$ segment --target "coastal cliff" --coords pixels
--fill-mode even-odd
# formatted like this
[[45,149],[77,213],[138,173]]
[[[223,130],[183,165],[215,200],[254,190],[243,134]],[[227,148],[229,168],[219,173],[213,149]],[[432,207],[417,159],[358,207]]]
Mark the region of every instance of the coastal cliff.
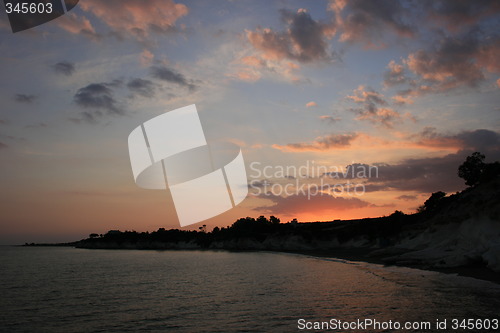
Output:
[[294,221],[282,224],[276,217],[242,218],[226,228],[215,228],[211,232],[201,231],[167,230],[162,228],[153,232],[140,233],[133,231],[110,231],[103,235],[92,234],[89,238],[73,243],[75,247],[93,249],[217,249],[243,251],[260,250],[311,253],[336,257],[354,258],[361,260],[374,261],[383,263],[428,268],[447,268],[471,266],[483,266],[495,272],[500,272],[500,178],[497,176],[490,180],[447,197],[441,191],[433,194],[418,213],[407,215],[397,211],[386,217],[341,221],[301,223]]

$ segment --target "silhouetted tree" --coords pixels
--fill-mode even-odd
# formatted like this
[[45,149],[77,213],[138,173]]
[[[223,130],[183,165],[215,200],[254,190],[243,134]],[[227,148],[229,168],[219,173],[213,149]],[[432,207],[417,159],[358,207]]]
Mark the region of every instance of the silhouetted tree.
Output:
[[498,162],[491,163],[487,163],[485,166],[480,178],[479,182],[481,183],[485,183],[490,181],[500,176],[500,162],[496,161]]
[[263,224],[263,225],[268,223],[269,221],[263,216],[259,216],[256,220],[256,222]]
[[426,211],[431,211],[437,208],[438,205],[442,198],[443,199],[446,195],[446,193],[441,191],[437,191],[439,192],[435,192],[424,202],[424,206]]
[[405,215],[402,211],[396,210],[389,216],[397,218],[402,216],[406,216]]
[[465,179],[465,184],[469,186],[473,186],[478,183],[485,168],[485,164],[484,162],[485,156],[479,152],[475,152],[470,156],[468,156],[463,164],[459,166],[458,171],[458,177]]
[[89,238],[96,238],[100,236],[96,233],[91,233],[89,236]]
[[270,222],[274,225],[276,225],[280,224],[280,219],[274,216],[270,216],[270,220],[269,218]]

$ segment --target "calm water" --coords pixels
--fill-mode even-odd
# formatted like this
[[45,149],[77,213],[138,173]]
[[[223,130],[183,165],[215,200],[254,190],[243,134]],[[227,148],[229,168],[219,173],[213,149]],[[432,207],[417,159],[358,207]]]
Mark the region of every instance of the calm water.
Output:
[[288,254],[266,253],[240,253],[201,251],[160,251],[90,250],[67,248],[0,248],[0,332],[135,332],[144,331],[219,332],[296,332],[299,318],[324,322],[334,318],[347,321],[368,318],[384,321],[432,321],[449,318],[498,318],[500,306],[500,286],[492,283],[444,274],[403,268],[386,268],[376,265],[346,262]]

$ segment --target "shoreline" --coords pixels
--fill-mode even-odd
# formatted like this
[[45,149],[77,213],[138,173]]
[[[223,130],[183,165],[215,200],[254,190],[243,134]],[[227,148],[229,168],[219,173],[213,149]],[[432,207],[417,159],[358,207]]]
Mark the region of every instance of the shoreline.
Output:
[[239,252],[260,252],[283,253],[304,255],[319,258],[327,258],[351,261],[352,262],[361,262],[380,265],[386,267],[396,266],[397,267],[404,267],[450,274],[482,280],[500,284],[500,273],[495,272],[484,265],[480,264],[475,264],[466,266],[448,267],[439,267],[423,264],[401,264],[387,258],[389,256],[405,253],[405,250],[392,251],[392,253],[385,252],[373,253],[379,250],[374,250],[370,248],[353,248],[349,249],[343,248],[339,248],[327,250],[296,250],[254,249],[242,250],[219,248],[173,248],[169,249],[161,248],[156,249],[152,248],[100,248],[78,247],[70,243],[64,243],[60,244],[40,244],[18,245],[11,245],[14,247],[70,247],[75,249],[98,250],[136,250],[167,251],[216,251]]
[[373,254],[373,250],[360,248],[350,249],[340,248],[342,249],[328,250],[292,251],[270,251],[279,253],[281,252],[307,255],[312,257],[337,259],[350,261],[353,262],[361,262],[381,265],[385,267],[403,267],[438,272],[446,274],[451,274],[466,277],[468,277],[500,284],[500,273],[495,272],[484,265],[476,264],[466,266],[448,267],[438,267],[422,264],[400,264],[387,259],[387,255],[377,254]]

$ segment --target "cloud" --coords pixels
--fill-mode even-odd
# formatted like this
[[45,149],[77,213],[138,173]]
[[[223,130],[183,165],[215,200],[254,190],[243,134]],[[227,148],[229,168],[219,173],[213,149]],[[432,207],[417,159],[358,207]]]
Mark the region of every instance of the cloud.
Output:
[[498,79],[497,79],[496,83],[499,88],[500,88],[500,78]]
[[447,90],[461,85],[476,86],[480,81],[484,80],[484,76],[478,64],[472,60],[474,60],[477,47],[477,41],[452,38],[448,38],[443,40],[439,47],[435,50],[428,51],[420,50],[409,55],[405,62],[411,71],[425,80],[434,83],[435,89],[442,90]]
[[254,82],[259,80],[264,77],[274,80],[279,79],[285,79],[294,83],[302,81],[296,74],[296,71],[300,69],[300,67],[296,62],[287,60],[280,60],[264,59],[257,51],[252,55],[246,55],[238,59],[231,64],[234,69],[226,76],[243,81],[250,82]]
[[25,128],[30,129],[39,128],[43,128],[49,126],[45,123],[42,122],[34,124],[26,125]]
[[190,90],[195,90],[197,86],[193,84],[192,80],[187,79],[181,74],[172,69],[159,65],[150,67],[151,74],[154,78],[165,81],[173,83],[187,88]]
[[271,147],[287,152],[314,151],[322,151],[338,149],[344,149],[350,146],[352,141],[358,137],[358,134],[355,133],[351,134],[333,134],[316,138],[313,142],[307,143],[294,143],[283,145],[278,145],[276,144]]
[[335,123],[341,121],[341,118],[332,116],[330,115],[323,115],[318,117],[323,121],[327,121],[331,123]]
[[50,67],[52,67],[52,68],[56,73],[68,76],[71,76],[75,71],[75,66],[73,63],[65,61],[62,62],[59,62]]
[[88,0],[80,2],[80,8],[85,11],[91,13],[109,27],[115,32],[122,35],[130,35],[142,40],[146,38],[151,32],[160,33],[175,31],[175,24],[178,19],[188,14],[188,7],[183,4],[178,4],[171,0],[150,0],[146,1],[136,0],[108,0],[104,1],[98,0]]
[[254,188],[265,188],[271,186],[272,184],[269,180],[265,179],[261,179],[263,180],[252,180],[248,185],[249,189]]
[[342,42],[360,42],[372,47],[385,36],[387,32],[391,32],[403,37],[413,37],[416,33],[416,28],[410,24],[408,19],[411,15],[411,11],[399,1],[370,0],[372,1],[356,0],[347,1],[343,0],[332,0],[329,5],[329,9],[335,12],[338,30],[341,32],[339,40]]
[[406,201],[412,201],[417,200],[418,197],[415,195],[403,195],[396,197],[396,199]]
[[19,103],[25,103],[30,104],[34,102],[38,97],[35,95],[20,94],[16,94],[15,97],[15,101]]
[[387,66],[388,70],[384,72],[384,86],[386,87],[390,87],[396,85],[405,83],[409,81],[405,74],[404,66],[400,64],[398,64],[393,60],[391,60]]
[[443,157],[430,158],[410,159],[405,160],[397,164],[377,164],[379,177],[370,179],[370,184],[376,185],[380,186],[378,190],[390,190],[413,191],[428,193],[440,190],[447,191],[457,191],[463,187],[463,182],[457,175],[457,168],[464,161],[467,154],[450,154]]
[[493,149],[500,150],[500,133],[489,130],[483,129],[479,129],[472,131],[465,131],[455,136],[464,143],[464,147],[474,150],[483,150],[488,151]]
[[316,107],[317,105],[317,103],[313,101],[309,102],[306,104],[306,107]]
[[422,145],[427,145],[443,141],[456,142],[459,150],[455,153],[446,155],[441,157],[435,157],[412,159],[406,159],[397,164],[375,164],[378,168],[378,178],[370,178],[369,186],[376,186],[376,190],[391,190],[418,191],[426,193],[434,192],[439,190],[448,191],[456,191],[462,189],[464,185],[463,180],[459,178],[457,174],[458,166],[462,164],[467,156],[475,151],[479,151],[485,154],[488,161],[500,160],[500,133],[489,130],[481,129],[470,131],[466,131],[453,135],[444,135],[436,133],[434,129],[428,128],[418,135],[428,139],[421,142]]
[[147,97],[153,97],[155,93],[155,86],[153,82],[152,81],[139,78],[135,78],[130,80],[127,84],[127,88],[135,94],[142,95],[140,96]]
[[0,149],[6,149],[8,146],[5,144],[1,142],[0,143]]
[[383,95],[377,92],[370,88],[366,89],[364,85],[360,85],[356,90],[353,91],[354,95],[347,96],[347,99],[351,100],[357,103],[364,103],[376,105],[376,104],[381,105],[386,105],[388,104],[385,99]]
[[114,81],[110,83],[93,83],[79,89],[72,99],[79,106],[85,109],[92,109],[82,112],[80,112],[81,120],[92,123],[95,123],[105,115],[122,115],[126,113],[118,104],[114,97],[114,92],[112,88],[121,85],[120,81]]
[[255,31],[246,31],[247,39],[256,50],[260,51],[261,56],[265,59],[272,60],[282,60],[287,59],[303,63],[318,62],[329,62],[333,60],[338,56],[334,53],[329,51],[327,40],[333,37],[335,33],[335,27],[330,23],[324,23],[314,20],[308,12],[304,9],[300,9],[296,12],[292,12],[287,10],[281,10],[282,20],[286,25],[285,31],[280,32],[276,32],[269,28],[264,29],[260,28]]
[[314,212],[318,213],[324,211],[333,211],[357,209],[365,207],[372,206],[371,204],[358,198],[354,198],[334,197],[324,193],[321,195],[317,195],[297,194],[286,197],[284,197],[273,195],[262,195],[258,198],[268,199],[273,202],[273,206],[268,206],[258,207],[253,210],[255,210],[267,213],[278,214],[288,214],[286,215],[308,212]]
[[[396,64],[393,60],[389,64],[389,70],[384,73],[384,85],[388,87],[407,83],[409,87],[398,92],[398,96],[418,96],[431,93],[440,93],[461,87],[477,87],[487,79],[488,73],[500,73],[500,64],[497,60],[500,49],[500,36],[484,36],[479,32],[470,32],[460,36],[448,36],[443,38],[435,45],[427,49],[422,49],[412,53],[404,60],[402,65]],[[411,78],[404,74],[406,70],[413,74]]]
[[154,54],[150,51],[146,49],[142,51],[140,55],[140,61],[141,65],[146,67],[151,65],[153,61],[154,57]]
[[[433,22],[446,27],[449,31],[456,32],[475,24],[486,17],[500,13],[500,5],[498,1],[494,0],[481,0],[477,1],[459,0],[434,0],[432,1],[427,1],[426,3],[429,15]],[[461,24],[457,24],[458,21]]]
[[90,21],[85,17],[81,17],[76,15],[75,13],[71,12],[58,18],[58,19],[54,21],[60,28],[72,34],[82,34],[93,39],[99,38],[99,36],[96,32]]
[[393,100],[394,104],[398,105],[413,104],[414,102],[411,98],[399,95],[396,95],[390,98]]
[[400,122],[402,117],[397,111],[391,108],[387,107],[388,103],[383,95],[370,88],[366,88],[363,86],[359,86],[354,92],[354,94],[345,98],[363,106],[360,108],[351,108],[349,109],[357,114],[356,120],[367,120],[374,124],[378,124],[388,128],[392,128],[396,122]]

